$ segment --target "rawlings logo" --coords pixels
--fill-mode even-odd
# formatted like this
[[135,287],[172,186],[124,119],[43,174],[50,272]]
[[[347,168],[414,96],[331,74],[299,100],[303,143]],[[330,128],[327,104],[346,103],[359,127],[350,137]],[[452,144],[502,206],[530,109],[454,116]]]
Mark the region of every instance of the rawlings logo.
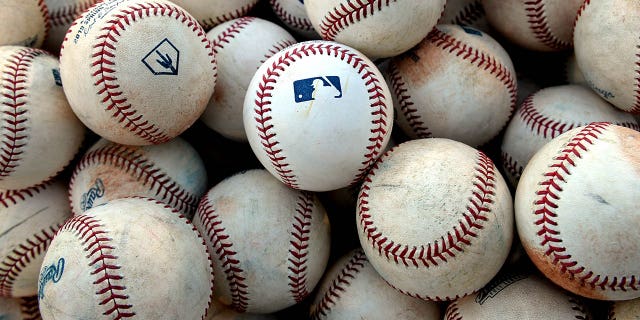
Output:
[[53,264],[45,267],[41,273],[39,278],[38,297],[39,300],[44,298],[44,288],[46,284],[50,281],[54,283],[59,282],[62,276],[64,270],[65,258],[60,258],[57,263],[58,264]]
[[316,77],[298,80],[293,82],[295,101],[297,103],[309,101],[328,96],[333,96],[333,98],[337,99],[342,97],[342,90],[339,76],[322,76],[320,77]]
[[93,207],[94,202],[95,200],[104,196],[105,192],[105,188],[103,182],[100,178],[97,178],[94,184],[87,192],[82,195],[80,205],[83,212]]

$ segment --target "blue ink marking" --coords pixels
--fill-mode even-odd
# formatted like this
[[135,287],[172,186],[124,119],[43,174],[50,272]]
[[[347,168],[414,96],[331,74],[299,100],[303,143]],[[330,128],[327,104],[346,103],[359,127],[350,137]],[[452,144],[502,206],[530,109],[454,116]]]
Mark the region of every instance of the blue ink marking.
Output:
[[482,37],[482,32],[476,29],[472,28],[468,26],[459,26],[468,34],[474,35]]
[[105,192],[105,188],[103,182],[100,178],[97,178],[93,187],[90,188],[87,192],[82,195],[80,205],[83,212],[93,207],[95,200],[104,196]]
[[317,77],[298,80],[293,82],[295,101],[297,103],[315,100],[315,98],[325,92],[330,88],[333,88],[334,94],[333,98],[338,99],[342,97],[342,90],[339,76],[327,76],[325,77]]
[[150,71],[155,75],[178,75],[179,65],[179,59],[180,51],[166,38],[156,46],[141,60]]
[[40,275],[39,279],[38,296],[39,301],[44,298],[44,288],[46,284],[50,281],[54,283],[58,283],[62,276],[64,270],[65,258],[60,258],[57,263],[58,264],[53,264],[44,268]]
[[59,69],[52,69],[52,72],[55,83],[58,86],[62,86],[62,83]]

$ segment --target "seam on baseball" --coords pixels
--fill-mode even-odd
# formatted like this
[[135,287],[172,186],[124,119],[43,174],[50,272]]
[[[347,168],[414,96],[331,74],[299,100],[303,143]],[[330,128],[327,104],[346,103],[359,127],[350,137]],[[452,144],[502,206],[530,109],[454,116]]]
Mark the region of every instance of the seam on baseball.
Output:
[[558,225],[556,209],[561,198],[562,189],[561,182],[566,182],[571,174],[569,168],[577,166],[582,157],[581,153],[589,151],[588,147],[595,144],[598,139],[611,124],[607,123],[593,123],[581,129],[579,133],[575,134],[558,155],[554,159],[554,163],[548,167],[552,170],[544,174],[545,180],[539,184],[540,188],[536,193],[537,197],[534,203],[539,208],[533,213],[540,218],[533,223],[539,228],[537,235],[542,239],[539,245],[547,250],[543,253],[553,260],[553,265],[558,265],[562,274],[567,274],[573,280],[578,280],[580,284],[594,288],[598,287],[603,290],[609,289],[614,290],[638,290],[638,280],[635,276],[618,278],[605,275],[596,275],[593,271],[587,270],[584,266],[580,266],[578,261],[572,260],[572,255],[566,252],[567,248],[562,246],[563,241],[560,236],[560,232],[556,229]]
[[22,271],[31,261],[45,252],[61,224],[49,226],[45,229],[42,229],[38,232],[33,234],[31,238],[27,238],[24,242],[18,245],[6,256],[4,260],[0,262],[0,296],[11,297],[14,283]]
[[[94,150],[84,155],[75,168],[69,184],[69,190],[73,190],[77,176],[79,172],[90,166],[103,164],[112,166],[122,170],[122,172],[134,176],[138,182],[140,182],[154,192],[156,196],[162,196],[162,200],[174,208],[189,214],[193,213],[197,208],[199,200],[199,196],[190,193],[177,182],[173,180],[171,176],[164,172],[159,168],[150,160],[145,158],[144,154],[138,153],[136,149],[131,149],[122,145],[112,145]],[[70,192],[69,201],[73,214],[79,214],[72,201]]]
[[503,165],[503,167],[516,181],[519,180],[524,169],[524,167],[508,153],[502,150],[501,154],[501,158]]
[[[473,184],[474,188],[466,206],[467,212],[462,213],[463,217],[452,229],[438,239],[434,244],[430,243],[426,245],[414,246],[398,243],[384,235],[376,225],[374,219],[369,213],[369,195],[371,179],[379,168],[379,164],[383,163],[384,159],[380,159],[373,167],[363,183],[358,202],[358,210],[359,222],[372,248],[378,251],[378,254],[395,263],[407,267],[424,267],[429,268],[448,262],[448,258],[454,258],[457,252],[463,252],[462,245],[471,246],[472,241],[483,228],[483,222],[488,220],[487,213],[491,211],[489,207],[493,202],[494,193],[495,170],[492,161],[482,152],[478,151],[478,158],[476,162]],[[450,299],[441,297],[420,297],[424,299],[433,300]]]
[[563,41],[557,38],[552,32],[548,24],[547,20],[544,0],[533,0],[524,2],[529,28],[537,39],[550,48],[559,50],[567,48],[571,46],[570,42]]
[[124,276],[117,271],[122,267],[116,264],[118,257],[113,254],[115,247],[111,239],[99,220],[94,217],[83,215],[74,216],[64,224],[60,232],[67,231],[74,233],[81,242],[87,255],[85,257],[90,261],[88,265],[91,271],[90,275],[98,278],[92,283],[95,284],[97,299],[101,302],[97,303],[107,309],[101,314],[108,316],[113,315],[117,319],[134,317],[133,305],[129,304],[128,296],[125,292],[126,288],[122,282]]
[[91,74],[96,80],[94,85],[97,89],[97,95],[103,97],[102,103],[106,105],[105,111],[111,111],[113,116],[124,128],[129,130],[144,140],[153,144],[160,144],[172,138],[154,124],[145,119],[128,101],[118,82],[113,59],[116,55],[116,44],[121,33],[126,31],[126,27],[139,20],[152,16],[168,16],[184,24],[194,32],[201,40],[212,59],[211,63],[215,66],[214,54],[210,44],[199,24],[194,20],[182,9],[174,5],[157,3],[136,4],[122,9],[113,15],[114,19],[108,21],[101,35],[97,36],[99,43],[93,46],[92,61],[91,66],[98,69]]
[[94,4],[90,1],[86,1],[81,3],[76,3],[59,8],[56,10],[49,10],[49,16],[51,23],[52,27],[66,26],[70,24],[83,12],[90,8]]
[[294,28],[304,31],[315,31],[311,22],[308,18],[304,18],[296,17],[284,9],[278,1],[274,0],[270,0],[270,3],[276,15],[280,17],[285,23]]
[[244,17],[239,19],[233,23],[219,34],[215,40],[211,41],[211,44],[215,53],[218,54],[220,49],[223,49],[226,43],[228,43],[247,26],[257,18],[251,17]]
[[635,114],[640,114],[640,45],[636,45],[636,49],[637,51],[635,55],[636,57],[635,66],[635,70],[634,70],[636,75],[635,80],[635,85],[634,96],[635,100],[634,104],[630,110],[628,112]]
[[454,301],[458,299],[466,296],[475,292],[475,291],[466,292],[460,295],[456,295],[452,297],[446,296],[426,296],[415,293],[409,292],[403,290],[398,288],[385,280],[385,281],[390,286],[401,293],[411,297],[425,301],[436,302],[443,302]]
[[239,261],[236,256],[237,252],[233,250],[233,243],[230,239],[230,236],[224,232],[225,228],[222,224],[223,222],[210,203],[208,195],[204,195],[197,212],[200,218],[214,249],[212,253],[216,255],[221,268],[225,274],[232,299],[231,307],[240,312],[245,312],[250,301],[247,284],[244,282],[246,278],[242,269]]
[[45,182],[25,189],[15,190],[5,190],[0,193],[0,203],[3,207],[7,208],[13,205],[15,205],[20,201],[25,201],[39,193],[45,189],[51,182]]
[[29,297],[20,298],[20,306],[21,314],[24,320],[42,320],[39,310],[39,304],[37,296]]
[[534,99],[535,95],[532,94],[527,97],[523,103],[523,107],[518,112],[521,119],[530,130],[538,135],[542,135],[545,139],[549,138],[552,139],[559,135],[580,125],[581,124],[567,123],[550,118],[540,113],[535,106]]
[[337,302],[341,298],[341,294],[345,292],[357,275],[364,268],[364,264],[367,260],[367,259],[362,249],[356,249],[353,255],[332,281],[329,287],[322,297],[316,308],[312,309],[311,318],[317,320],[326,318],[331,311],[331,309]]
[[591,0],[584,0],[584,1],[578,10],[576,17],[573,24],[573,29],[572,33],[575,33],[575,27],[579,18],[581,17],[584,10],[585,10],[588,5],[590,5]]
[[334,40],[339,33],[350,25],[360,20],[373,15],[378,11],[380,11],[387,7],[393,2],[397,2],[397,0],[354,0],[341,3],[339,6],[334,7],[328,14],[324,16],[320,24],[320,33],[325,40]]
[[296,44],[297,42],[289,40],[281,40],[272,46],[264,56],[264,57],[265,58],[260,61],[261,65],[263,63],[271,57],[276,54],[280,51],[285,49],[290,46]]
[[49,15],[48,8],[46,4],[45,0],[38,0],[38,6],[42,15],[44,19],[45,25],[43,40],[47,38],[51,28],[51,21]]
[[429,129],[422,120],[417,108],[414,107],[414,103],[404,80],[401,75],[395,63],[393,61],[389,66],[390,73],[389,75],[391,84],[395,95],[398,100],[398,104],[402,113],[409,124],[413,132],[420,138],[429,138],[433,136]]
[[462,316],[459,309],[457,299],[450,304],[446,311],[446,319],[444,320],[463,320]]
[[287,260],[289,264],[288,269],[290,272],[288,284],[290,288],[290,292],[296,303],[303,301],[309,293],[307,286],[307,268],[309,241],[312,218],[313,202],[312,194],[308,192],[304,192],[298,198],[292,228],[289,253],[289,257]]
[[475,1],[466,5],[452,21],[452,23],[459,25],[471,25],[486,15],[483,7],[480,1]]
[[568,300],[571,305],[572,305],[571,309],[577,312],[574,318],[580,320],[585,320],[590,319],[590,318],[583,316],[589,314],[589,311],[586,305],[579,298],[572,296],[570,296]]
[[199,21],[203,28],[206,29],[212,28],[219,24],[223,23],[227,21],[239,18],[247,15],[249,12],[258,1],[259,0],[255,0],[250,3],[245,5],[240,8],[224,14],[211,18],[206,18]]

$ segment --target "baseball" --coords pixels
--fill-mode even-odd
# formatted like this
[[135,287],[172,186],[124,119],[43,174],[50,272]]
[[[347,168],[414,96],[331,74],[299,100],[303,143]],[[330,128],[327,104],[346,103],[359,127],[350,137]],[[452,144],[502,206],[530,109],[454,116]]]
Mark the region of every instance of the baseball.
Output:
[[212,292],[213,275],[208,252],[202,238],[190,222],[166,205],[149,198],[128,198],[115,200],[69,219],[59,230],[46,253],[40,272],[38,290],[40,310],[43,319],[99,319],[107,317],[115,319],[134,317],[142,319],[204,319]]
[[634,300],[619,301],[613,302],[610,307],[607,320],[638,320],[640,317],[640,299],[632,299]]
[[0,246],[0,297],[27,297],[36,295],[39,271],[42,262],[46,251],[59,228],[70,215],[67,197],[67,190],[61,182],[53,182],[19,190],[0,190]]
[[640,253],[637,248],[640,241],[637,199],[640,195],[640,159],[637,151],[640,146],[640,132],[627,128],[606,123],[593,123],[568,131],[549,142],[534,155],[522,173],[515,195],[515,215],[517,228],[522,244],[530,258],[542,273],[558,285],[576,294],[593,299],[608,300],[624,300],[640,297],[637,283],[640,278]]
[[388,79],[393,91],[394,105],[396,109],[398,126],[411,138],[424,138],[433,137],[446,138],[462,142],[472,146],[478,146],[488,142],[497,135],[508,122],[514,112],[517,95],[516,74],[510,57],[498,42],[485,33],[467,26],[451,25],[437,25],[421,43],[406,53],[392,59],[389,68]]
[[576,60],[575,53],[568,56],[565,62],[565,79],[567,83],[574,84],[582,85],[588,87],[589,85],[584,77],[584,76],[578,65]]
[[0,50],[0,123],[0,189],[24,189],[38,184],[53,177],[67,165],[78,151],[83,140],[85,129],[69,106],[61,86],[58,61],[54,56],[42,50],[15,46],[2,46]]
[[476,293],[452,302],[447,308],[444,320],[468,320],[501,319],[591,319],[590,313],[581,299],[572,295],[543,278],[536,275],[517,273],[507,273],[498,276]]
[[60,61],[60,70],[65,93],[74,112],[85,125],[102,137],[117,143],[132,145],[146,145],[163,143],[179,135],[195,122],[203,112],[213,92],[216,80],[216,64],[213,50],[202,28],[185,10],[166,0],[114,0],[100,3],[84,13],[72,24],[62,45]]
[[596,1],[586,0],[580,9],[575,23],[574,34],[574,48],[577,63],[588,85],[602,97],[617,107],[625,111],[640,114],[640,95],[638,91],[640,66],[638,64],[638,40],[634,33],[640,28],[640,2],[621,0],[606,0]]
[[311,305],[310,318],[315,320],[324,319],[409,319],[441,320],[440,310],[436,303],[421,300],[405,295],[391,287],[382,279],[371,265],[361,248],[348,253],[335,262],[333,266],[327,271],[320,284],[316,295]]
[[281,27],[267,20],[251,17],[245,17],[229,21],[219,25],[208,32],[207,37],[211,42],[219,65],[218,70],[219,77],[213,95],[200,119],[209,127],[227,138],[241,142],[248,142],[243,123],[243,106],[245,94],[253,76],[258,68],[270,57],[289,46],[296,43],[295,38]]
[[593,122],[609,122],[636,130],[640,130],[637,121],[631,114],[625,113],[609,104],[588,88],[577,85],[561,85],[563,86],[548,87],[538,91],[528,97],[509,124],[504,134],[501,149],[501,157],[506,176],[515,188],[525,166],[534,154],[547,143],[560,134],[579,126],[583,126]]
[[486,32],[490,29],[486,18],[486,14],[481,2],[481,0],[447,0],[444,11],[437,24],[452,24],[470,26]]
[[276,15],[288,28],[304,38],[309,39],[321,39],[320,35],[315,31],[307,14],[303,0],[268,0],[273,11]]
[[447,139],[433,138],[413,140],[401,144],[381,157],[368,174],[359,193],[356,218],[358,234],[362,247],[370,263],[389,284],[407,295],[427,300],[452,300],[471,293],[481,288],[495,276],[507,258],[513,237],[513,212],[511,195],[504,180],[490,159],[484,154],[462,143]]
[[213,187],[202,199],[193,223],[203,236],[212,255],[215,278],[214,298],[239,312],[270,313],[284,309],[302,301],[311,293],[325,270],[329,254],[330,239],[328,218],[324,209],[314,194],[291,189],[282,184],[264,170],[249,170],[232,176]]
[[242,17],[247,15],[253,7],[257,4],[259,0],[176,0],[171,1],[188,11],[201,25],[204,29],[208,30],[215,26],[224,22]]
[[376,66],[360,52],[339,43],[323,41],[309,41],[290,46],[268,59],[256,72],[248,88],[244,102],[243,119],[247,137],[253,151],[264,167],[282,182],[292,188],[311,191],[328,191],[338,189],[360,181],[372,163],[377,159],[388,143],[393,123],[393,107],[390,93],[385,81]]
[[417,1],[361,1],[339,0],[306,0],[304,3],[307,14],[314,28],[324,40],[339,42],[359,50],[370,58],[382,58],[395,56],[406,51],[420,42],[436,24],[441,16],[445,6],[445,0]]
[[573,24],[580,6],[584,0],[565,0],[561,1],[539,0],[530,1],[514,0],[482,0],[488,23],[510,41],[529,50],[542,51],[560,51],[572,48],[572,38]]
[[44,42],[43,47],[51,53],[58,54],[67,31],[75,19],[79,17],[84,12],[101,0],[45,0],[48,10],[48,16],[51,27]]
[[39,312],[38,303],[37,297],[33,297],[23,298],[0,298],[0,319],[7,320],[37,320],[41,319]]
[[32,47],[40,47],[47,36],[50,25],[48,14],[47,6],[44,0],[0,0],[0,29],[0,46],[9,45]]
[[134,196],[150,197],[167,204],[179,211],[189,218],[193,217],[201,196],[205,193],[207,185],[207,174],[204,163],[195,149],[181,138],[177,137],[166,143],[149,146],[129,146],[117,144],[103,139],[94,144],[83,156],[78,162],[73,172],[69,186],[69,200],[73,214],[80,214],[94,207],[119,198]]

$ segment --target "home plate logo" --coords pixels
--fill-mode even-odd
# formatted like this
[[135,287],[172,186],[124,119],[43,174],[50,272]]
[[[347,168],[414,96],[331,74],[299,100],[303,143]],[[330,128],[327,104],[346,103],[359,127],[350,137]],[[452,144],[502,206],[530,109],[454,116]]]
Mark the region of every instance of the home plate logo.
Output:
[[179,58],[180,52],[166,37],[146,55],[142,60],[142,61],[151,72],[155,75],[177,75],[179,68]]

